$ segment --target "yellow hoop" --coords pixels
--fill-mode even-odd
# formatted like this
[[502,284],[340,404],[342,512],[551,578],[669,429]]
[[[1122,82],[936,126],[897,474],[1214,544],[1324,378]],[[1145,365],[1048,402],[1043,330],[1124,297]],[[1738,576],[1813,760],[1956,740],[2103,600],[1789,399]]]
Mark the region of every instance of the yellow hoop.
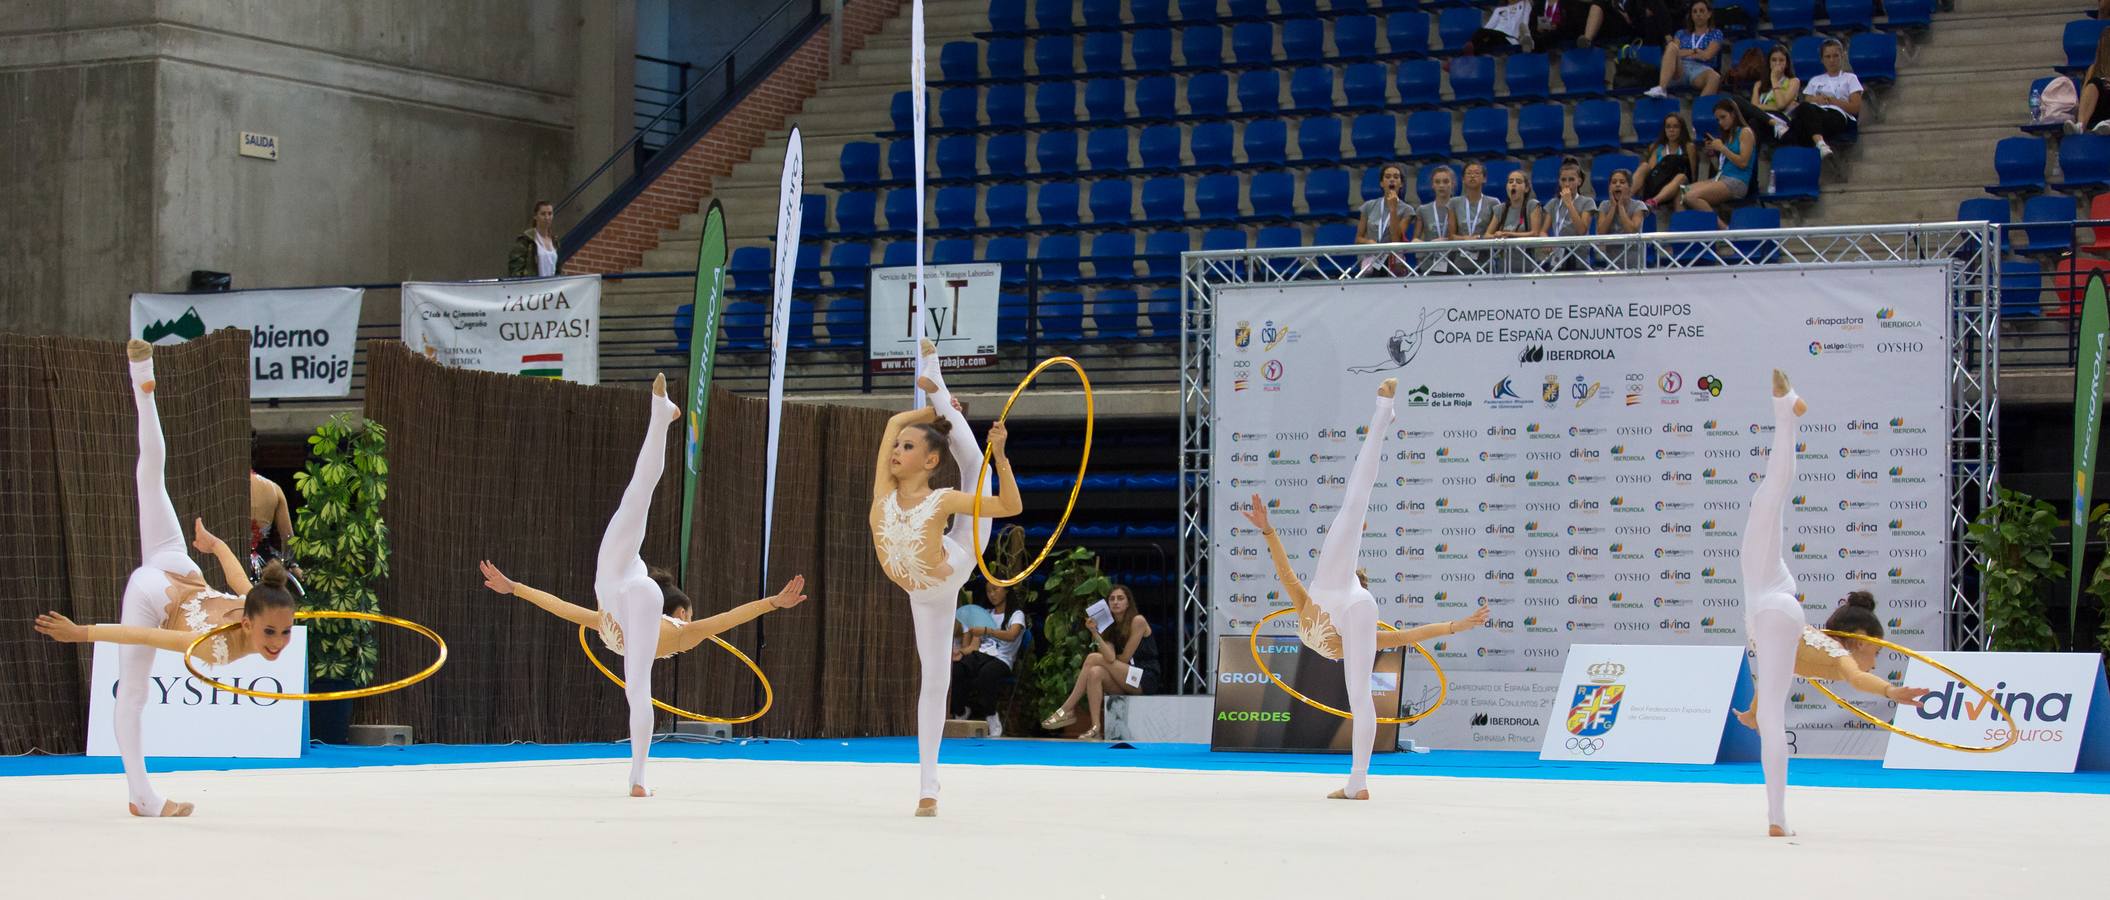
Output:
[[[981,555],[977,554],[977,566],[990,583],[1009,587],[1021,583],[1049,556],[1062,534],[1080,494],[1091,451],[1095,418],[1094,394],[1088,377],[1083,368],[1074,358],[1058,355],[1035,366],[1011,393],[996,421],[1000,423],[1006,420],[1011,409],[1025,388],[1034,382],[1041,373],[1052,366],[1065,365],[1074,370],[1081,380],[1085,400],[1086,422],[1084,444],[1077,474],[1067,505],[1055,529],[1033,561],[1008,580],[996,577],[990,570]],[[978,531],[983,497],[982,486],[991,462],[986,452],[973,480],[974,489],[970,526]]]
[[[1249,648],[1256,665],[1272,683],[1297,700],[1316,709],[1344,719],[1353,719],[1351,713],[1312,700],[1288,685],[1272,672],[1263,659],[1258,649],[1258,640],[1262,626],[1267,622],[1283,615],[1293,613],[1295,608],[1284,608],[1273,612],[1256,622],[1249,638]],[[1376,722],[1380,724],[1409,724],[1425,718],[1443,705],[1447,696],[1447,684],[1443,671],[1433,655],[1416,641],[1410,645],[1425,657],[1431,666],[1439,688],[1439,695],[1435,702],[1419,713],[1404,717],[1377,717]],[[1398,631],[1392,626],[1381,621],[1377,624],[1384,630]]]
[[[773,704],[773,690],[771,684],[757,664],[748,656],[716,635],[707,638],[725,649],[754,672],[764,691],[764,699],[759,709],[746,716],[734,718],[715,717],[691,712],[660,701],[655,698],[651,701],[655,707],[671,714],[696,721],[721,724],[741,724],[755,721],[767,713]],[[598,659],[588,641],[588,628],[582,624],[578,630],[579,642],[582,650],[594,667],[620,688],[627,689],[626,683]]]
[[438,658],[424,669],[404,679],[377,686],[337,691],[310,693],[286,693],[261,691],[220,683],[200,672],[193,659],[200,645],[208,639],[241,627],[243,622],[233,622],[200,633],[186,649],[182,659],[191,675],[216,689],[239,695],[263,699],[308,701],[313,702],[357,699],[379,695],[412,686],[436,673],[448,659],[448,648],[443,639],[433,630],[409,620],[383,615],[349,611],[309,610],[294,613],[295,620],[327,619],[345,619],[377,622],[407,629],[422,635],[434,642],[438,649]]
[[1812,679],[1808,683],[1840,706],[1865,721],[1898,735],[1933,746],[1968,753],[1988,753],[2000,751],[2019,742],[2019,727],[2009,711],[1989,692],[1950,668],[1921,653],[1883,639],[1871,637],[1854,632],[1825,630],[1824,633],[1838,639],[1850,639],[1872,643],[1924,662],[1986,698],[2000,717],[2006,718],[2009,723],[2008,737],[2004,743],[1987,747],[1966,746],[1940,740],[1902,729],[1871,714],[1840,697],[1820,682]]

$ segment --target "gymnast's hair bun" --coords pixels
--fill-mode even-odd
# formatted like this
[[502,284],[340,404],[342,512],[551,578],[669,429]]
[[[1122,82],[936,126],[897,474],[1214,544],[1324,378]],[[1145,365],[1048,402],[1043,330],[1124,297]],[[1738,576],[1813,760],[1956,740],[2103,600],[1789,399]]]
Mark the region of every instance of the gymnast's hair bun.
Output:
[[1876,606],[1875,600],[1871,592],[1863,590],[1850,592],[1845,599],[1846,606],[1858,607],[1872,612]]

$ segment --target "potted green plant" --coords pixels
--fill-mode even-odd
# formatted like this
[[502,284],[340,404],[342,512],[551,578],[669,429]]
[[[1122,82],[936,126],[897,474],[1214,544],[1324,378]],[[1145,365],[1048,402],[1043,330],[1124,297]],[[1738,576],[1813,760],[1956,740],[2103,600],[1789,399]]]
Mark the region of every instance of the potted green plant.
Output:
[[1113,582],[1101,569],[1097,553],[1079,546],[1054,558],[1049,572],[1038,591],[1047,603],[1041,631],[1045,643],[1030,665],[1027,684],[1033,721],[1039,721],[1055,711],[1073,687],[1085,655],[1089,652],[1090,638],[1084,626],[1084,608],[1109,594]]
[[2051,550],[2059,519],[2052,505],[2027,494],[2002,487],[1997,489],[1996,499],[1967,529],[1967,538],[1983,557],[1978,564],[1986,599],[1986,622],[1991,634],[1990,651],[2049,651],[2055,649],[2055,639],[2044,610],[2043,590],[2066,575],[2066,567],[2057,560]]
[[[387,490],[386,433],[381,424],[342,413],[326,422],[308,439],[312,451],[303,471],[294,474],[295,485],[303,499],[288,548],[302,564],[303,608],[380,613],[375,583],[386,575],[389,555],[387,530],[380,511]],[[311,691],[349,690],[372,682],[379,654],[371,622],[323,620],[307,624]],[[311,738],[327,743],[345,743],[351,716],[350,700],[310,704]]]

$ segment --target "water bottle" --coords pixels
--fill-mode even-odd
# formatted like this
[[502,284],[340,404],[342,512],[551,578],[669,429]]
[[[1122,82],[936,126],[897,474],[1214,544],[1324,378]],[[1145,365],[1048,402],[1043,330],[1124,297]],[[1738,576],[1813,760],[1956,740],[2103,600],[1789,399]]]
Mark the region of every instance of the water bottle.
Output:
[[2029,106],[2032,124],[2041,123],[2041,87],[2032,90],[2029,96]]

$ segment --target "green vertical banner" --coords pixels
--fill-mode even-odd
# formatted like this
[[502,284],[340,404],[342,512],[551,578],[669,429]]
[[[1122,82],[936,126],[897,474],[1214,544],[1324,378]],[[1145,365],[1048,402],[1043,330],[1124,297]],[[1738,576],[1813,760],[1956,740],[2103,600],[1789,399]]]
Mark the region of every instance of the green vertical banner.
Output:
[[688,382],[689,396],[685,405],[686,435],[680,546],[681,577],[686,579],[698,476],[702,465],[701,452],[720,316],[725,297],[725,274],[729,254],[723,212],[719,201],[713,200],[708,208],[700,241],[692,313],[691,356]]
[[2102,275],[2092,275],[2087,286],[2080,319],[2075,394],[2074,488],[2070,567],[2069,634],[2076,647],[2079,639],[2074,633],[2079,598],[2085,578],[2082,566],[2088,535],[2088,521],[2100,434],[2106,354],[2106,329],[2110,329],[2110,306],[2106,306],[2106,287]]

